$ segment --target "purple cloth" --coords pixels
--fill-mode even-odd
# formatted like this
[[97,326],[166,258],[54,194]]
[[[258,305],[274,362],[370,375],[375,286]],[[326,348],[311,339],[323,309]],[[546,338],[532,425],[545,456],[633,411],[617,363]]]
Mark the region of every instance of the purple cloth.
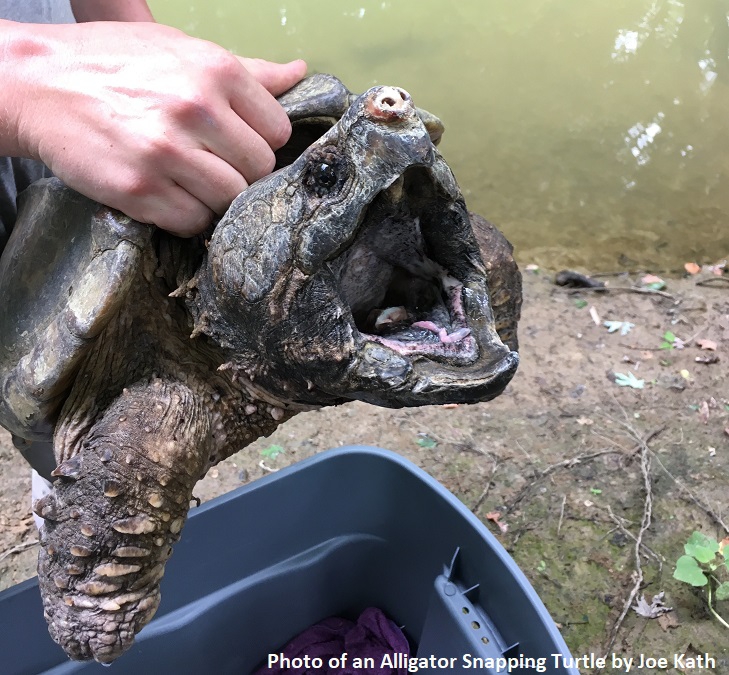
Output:
[[[407,675],[405,667],[391,667],[388,663],[395,665],[408,662],[406,658],[398,657],[399,654],[409,655],[408,641],[399,628],[378,608],[368,608],[363,611],[356,622],[336,617],[330,617],[304,631],[288,643],[278,656],[278,663],[273,663],[270,667],[266,664],[255,675]],[[296,659],[303,659],[308,656],[310,660],[320,658],[323,664],[320,668],[295,667],[289,663]],[[353,667],[359,658],[364,665],[364,658],[373,659],[375,667]],[[345,666],[335,664],[346,651],[347,656]],[[383,666],[383,658],[386,654],[390,656]],[[334,658],[333,667],[328,664]]]

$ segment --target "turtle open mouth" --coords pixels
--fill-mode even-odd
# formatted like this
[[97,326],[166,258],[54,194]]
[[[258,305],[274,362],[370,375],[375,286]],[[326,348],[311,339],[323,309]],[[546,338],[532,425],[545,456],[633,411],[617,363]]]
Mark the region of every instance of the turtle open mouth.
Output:
[[366,340],[377,342],[403,355],[412,356],[418,355],[467,363],[478,358],[478,347],[463,304],[463,282],[454,276],[447,262],[459,254],[457,233],[447,231],[454,214],[448,211],[449,200],[440,194],[429,170],[423,167],[411,167],[371,201],[364,213],[356,235],[349,247],[330,262],[330,268],[337,282],[342,301],[350,309],[356,328]]

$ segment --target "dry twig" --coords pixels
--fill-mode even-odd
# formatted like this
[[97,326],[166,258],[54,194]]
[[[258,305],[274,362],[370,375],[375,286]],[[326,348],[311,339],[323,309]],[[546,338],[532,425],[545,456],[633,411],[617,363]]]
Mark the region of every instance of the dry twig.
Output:
[[[635,582],[619,616],[613,625],[605,651],[606,657],[610,654],[619,630],[639,591],[644,579],[640,556],[644,534],[650,528],[652,517],[652,490],[650,474],[651,462],[651,453],[648,443],[648,439],[652,438],[663,429],[660,429],[650,433],[646,438],[642,438],[628,422],[621,423],[633,438],[638,441],[640,449],[640,463],[645,496],[643,514],[639,531],[635,541],[634,553],[635,563]],[[623,411],[627,420],[627,415]]]
[[712,508],[705,504],[693,494],[691,490],[687,487],[685,483],[676,477],[667,469],[658,456],[653,453],[653,457],[662,470],[671,478],[680,490],[686,494],[691,502],[699,508],[724,530],[725,534],[729,534],[729,528],[723,520]]
[[557,531],[557,537],[561,536],[560,535],[561,528],[563,521],[566,502],[566,494],[564,494],[561,505],[560,514]]
[[31,541],[24,542],[13,547],[0,554],[0,562],[11,555],[24,551],[33,547],[40,542],[37,540],[29,540]]
[[592,453],[578,455],[552,465],[543,470],[538,472],[532,481],[522,488],[517,495],[505,509],[504,515],[508,514],[524,499],[527,494],[537,483],[557,470],[564,468],[570,468],[582,462],[594,459],[601,456],[611,454],[622,454],[622,452],[617,450],[603,450]]
[[495,460],[492,469],[491,473],[486,482],[486,486],[477,500],[475,504],[471,510],[474,514],[477,511],[486,499],[490,490],[491,485],[499,466],[498,461]]
[[633,287],[616,287],[604,286],[606,287],[588,288],[565,288],[565,292],[572,294],[579,293],[590,292],[615,293],[615,292],[644,294],[651,295],[656,295],[670,299],[675,301],[675,296],[664,291],[649,288]]

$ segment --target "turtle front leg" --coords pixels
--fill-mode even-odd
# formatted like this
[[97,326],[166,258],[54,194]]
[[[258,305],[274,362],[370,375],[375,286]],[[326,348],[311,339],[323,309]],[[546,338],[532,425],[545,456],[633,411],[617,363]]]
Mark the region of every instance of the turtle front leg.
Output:
[[53,491],[35,504],[35,512],[46,520],[41,535],[38,574],[45,615],[51,635],[72,659],[110,663],[130,647],[137,632],[152,619],[160,600],[159,584],[167,560],[185,522],[194,486],[207,464],[211,441],[209,412],[185,385],[154,380],[150,384],[130,386],[106,411],[82,441],[79,452],[56,467]]

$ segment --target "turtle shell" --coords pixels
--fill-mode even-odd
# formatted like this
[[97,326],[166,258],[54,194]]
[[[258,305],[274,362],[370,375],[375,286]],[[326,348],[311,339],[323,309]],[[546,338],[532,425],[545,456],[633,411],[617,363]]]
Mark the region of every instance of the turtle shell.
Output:
[[153,227],[140,224],[73,191],[56,178],[39,180],[21,195],[16,225],[0,261],[0,424],[22,438],[37,440],[50,438],[55,416],[71,385],[79,363],[99,334],[123,304],[141,258],[141,250],[150,244]]

